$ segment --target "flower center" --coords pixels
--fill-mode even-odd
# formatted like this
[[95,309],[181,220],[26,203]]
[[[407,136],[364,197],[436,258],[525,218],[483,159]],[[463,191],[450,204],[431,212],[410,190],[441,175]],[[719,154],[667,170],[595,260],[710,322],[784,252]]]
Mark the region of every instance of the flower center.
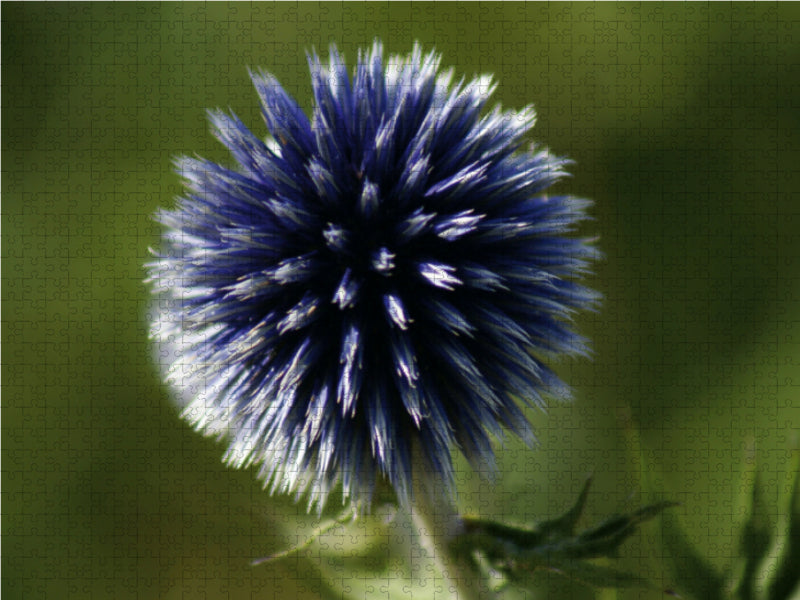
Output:
[[387,277],[391,275],[395,267],[396,254],[389,249],[384,229],[378,223],[370,224],[357,223],[347,227],[343,225],[329,222],[323,231],[323,235],[327,247],[334,256],[336,263],[353,269],[357,272],[364,274],[371,272]]
[[368,179],[359,179],[360,189],[354,194],[357,198],[352,206],[351,212],[343,221],[327,223],[323,231],[323,236],[328,250],[332,253],[335,264],[348,269],[363,277],[378,274],[384,277],[390,277],[395,271],[397,254],[392,250],[394,237],[382,205],[379,187]]

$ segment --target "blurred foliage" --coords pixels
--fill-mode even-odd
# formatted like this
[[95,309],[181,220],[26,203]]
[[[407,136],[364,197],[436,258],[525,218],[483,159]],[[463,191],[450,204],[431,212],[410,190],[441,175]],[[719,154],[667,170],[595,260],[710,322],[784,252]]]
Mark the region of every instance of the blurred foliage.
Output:
[[608,517],[596,526],[576,533],[576,527],[585,507],[591,482],[589,478],[574,505],[562,515],[554,519],[539,523],[533,528],[508,525],[476,517],[464,517],[465,532],[455,537],[451,544],[454,554],[471,563],[473,568],[496,581],[495,588],[500,591],[509,585],[535,589],[537,584],[537,571],[546,570],[561,574],[570,579],[600,588],[652,587],[644,576],[588,561],[599,558],[619,558],[621,545],[637,531],[639,525],[659,515],[664,509],[673,507],[675,503],[661,502],[642,507],[630,513]]
[[789,484],[787,492],[779,494],[778,504],[772,508],[766,500],[767,488],[759,471],[755,469],[753,460],[747,461],[743,481],[743,497],[739,504],[744,517],[739,526],[735,560],[723,571],[716,570],[689,541],[675,518],[665,518],[663,525],[665,546],[677,585],[688,597],[701,600],[795,600],[800,597],[800,450],[796,449],[790,466],[778,476]]
[[[207,131],[205,108],[229,106],[254,127],[260,118],[245,67],[258,65],[273,72],[307,109],[311,104],[304,50],[336,42],[349,60],[377,35],[391,52],[408,52],[414,40],[437,49],[459,74],[494,73],[499,84],[495,99],[510,108],[534,103],[541,118],[531,137],[575,161],[573,177],[558,188],[596,201],[586,235],[599,234],[606,258],[591,283],[606,295],[602,311],[579,324],[594,343],[595,359],[556,366],[575,389],[575,402],[532,415],[541,443],[535,452],[506,440],[495,481],[467,471],[460,482],[462,511],[502,522],[536,522],[569,506],[588,472],[597,474],[586,517],[592,522],[622,506],[641,506],[640,483],[656,473],[663,498],[676,501],[686,545],[720,575],[738,556],[739,515],[733,501],[743,484],[739,470],[741,452],[751,440],[757,450],[767,507],[787,485],[779,477],[800,421],[800,7],[795,3],[490,4],[2,3],[2,217],[2,502],[3,598],[294,598],[339,597],[326,578],[354,581],[360,571],[298,556],[252,568],[250,561],[300,543],[320,523],[287,498],[265,495],[250,471],[232,472],[219,463],[223,450],[214,440],[202,439],[177,419],[146,338],[147,293],[142,265],[159,237],[150,215],[180,192],[170,158],[188,152],[227,162],[224,150]],[[645,527],[623,547],[619,567],[649,578],[660,590],[677,586],[657,527]],[[542,573],[536,598],[662,599],[661,591],[635,589],[609,593]],[[747,527],[754,548],[780,527],[777,508]],[[386,560],[386,585],[395,584],[390,537],[366,554]],[[628,448],[632,430],[642,438],[643,461]],[[362,595],[394,598],[380,584]]]

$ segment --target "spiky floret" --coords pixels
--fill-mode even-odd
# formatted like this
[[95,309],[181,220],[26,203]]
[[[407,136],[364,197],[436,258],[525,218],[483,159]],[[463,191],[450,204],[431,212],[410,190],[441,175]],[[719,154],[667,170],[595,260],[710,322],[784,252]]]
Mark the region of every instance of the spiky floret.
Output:
[[178,388],[185,418],[203,433],[228,438],[227,462],[237,467],[259,465],[259,475],[272,491],[307,494],[309,506],[321,510],[334,486],[341,483],[344,499],[367,507],[378,476],[387,478],[404,504],[411,494],[411,445],[418,444],[424,459],[449,491],[454,488],[453,453],[458,450],[481,469],[493,464],[492,438],[508,430],[530,442],[534,434],[518,403],[542,406],[546,395],[564,397],[568,392],[542,360],[548,354],[585,354],[585,342],[570,326],[570,314],[594,304],[597,294],[577,283],[597,253],[589,241],[570,236],[590,202],[567,196],[545,196],[543,191],[564,175],[565,161],[535,148],[523,149],[523,137],[534,124],[534,111],[483,110],[495,86],[488,77],[453,83],[452,70],[439,72],[440,57],[415,47],[410,56],[385,58],[378,42],[369,52],[361,52],[351,81],[341,55],[332,47],[327,66],[314,54],[309,57],[314,103],[311,121],[270,73],[251,72],[270,136],[259,139],[235,115],[209,111],[213,132],[239,163],[233,170],[199,158],[182,158],[176,163],[187,189],[175,208],[157,213],[165,228],[161,249],[147,266],[157,304],[151,327],[168,367],[167,379]]

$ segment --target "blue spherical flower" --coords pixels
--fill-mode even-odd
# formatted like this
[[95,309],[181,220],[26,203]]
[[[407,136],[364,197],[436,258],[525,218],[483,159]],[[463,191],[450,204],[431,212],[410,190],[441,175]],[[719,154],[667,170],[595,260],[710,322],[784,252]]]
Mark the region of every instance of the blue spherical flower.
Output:
[[352,79],[335,47],[326,66],[314,55],[309,58],[314,97],[313,115],[310,120],[270,73],[251,73],[270,135],[262,140],[233,115],[210,111],[214,134],[230,150],[237,164],[232,170],[201,158],[181,158],[177,166],[188,188],[175,209],[159,212],[158,219],[165,227],[162,248],[147,268],[159,302],[152,330],[184,405],[183,416],[202,432],[228,439],[227,461],[235,466],[259,465],[259,475],[272,490],[308,495],[309,505],[321,509],[333,488],[341,483],[344,498],[367,506],[377,477],[387,478],[404,504],[411,494],[412,445],[449,491],[454,487],[453,453],[461,450],[475,465],[493,464],[492,439],[508,430],[531,442],[534,436],[519,403],[541,406],[545,395],[563,396],[568,392],[542,360],[548,355],[585,353],[585,342],[569,326],[571,312],[592,306],[597,295],[576,282],[597,253],[588,240],[569,237],[590,202],[567,196],[546,196],[543,191],[564,175],[564,161],[536,148],[523,149],[523,137],[535,123],[533,109],[482,111],[495,87],[488,76],[453,84],[452,70],[439,72],[439,57],[416,46],[410,56],[385,59],[380,44],[361,54]]

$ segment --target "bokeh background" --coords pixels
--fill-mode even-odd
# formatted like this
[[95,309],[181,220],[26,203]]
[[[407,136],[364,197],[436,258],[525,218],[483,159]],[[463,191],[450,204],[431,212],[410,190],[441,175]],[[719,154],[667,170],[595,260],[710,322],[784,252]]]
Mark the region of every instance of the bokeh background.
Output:
[[[230,107],[258,132],[265,133],[246,66],[261,66],[274,73],[307,110],[311,104],[305,51],[335,42],[352,64],[358,50],[379,36],[390,53],[407,53],[416,39],[463,75],[494,72],[499,85],[494,99],[509,108],[534,103],[540,118],[530,138],[574,159],[573,176],[557,189],[595,199],[594,218],[583,233],[598,236],[605,256],[591,282],[606,297],[601,312],[580,317],[580,328],[594,340],[594,361],[561,362],[556,370],[575,387],[575,402],[532,415],[542,444],[532,452],[510,439],[500,453],[501,472],[494,482],[466,473],[460,486],[463,510],[522,523],[554,516],[573,501],[588,473],[596,474],[584,524],[657,497],[681,501],[675,512],[692,540],[718,568],[728,564],[736,550],[743,463],[757,461],[766,477],[770,510],[778,517],[786,462],[797,441],[800,411],[800,5],[791,3],[631,4],[305,4],[2,3],[2,596],[8,598],[337,598],[343,585],[358,597],[384,597],[382,582],[367,583],[321,560],[339,581],[327,582],[313,554],[251,568],[248,561],[296,544],[315,522],[289,499],[265,494],[251,472],[230,471],[219,462],[224,447],[182,424],[159,377],[147,336],[144,264],[160,233],[150,217],[158,206],[170,206],[181,187],[170,163],[175,155],[196,153],[227,163],[228,155],[207,131],[206,107]],[[659,588],[676,584],[664,558],[659,523],[654,521],[624,547],[620,564],[651,578]],[[659,590],[601,592],[542,573],[543,598],[662,598]],[[370,551],[380,567],[388,548],[378,542]],[[333,538],[359,545],[340,531]]]

